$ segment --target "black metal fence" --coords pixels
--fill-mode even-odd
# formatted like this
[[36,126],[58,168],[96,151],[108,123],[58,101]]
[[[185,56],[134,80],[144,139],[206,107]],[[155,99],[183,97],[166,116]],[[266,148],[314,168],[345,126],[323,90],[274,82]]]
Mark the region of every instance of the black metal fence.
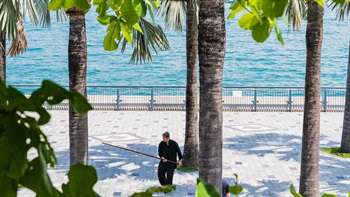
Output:
[[[184,86],[87,86],[87,97],[95,110],[181,110],[185,110],[186,90]],[[302,111],[303,109],[305,92],[303,87],[223,87],[223,107],[225,111]],[[322,111],[343,111],[345,102],[345,88],[329,87],[322,87],[320,98]],[[12,85],[27,95],[28,95],[40,86],[38,85]],[[68,109],[68,102],[55,106],[45,105],[49,109]]]

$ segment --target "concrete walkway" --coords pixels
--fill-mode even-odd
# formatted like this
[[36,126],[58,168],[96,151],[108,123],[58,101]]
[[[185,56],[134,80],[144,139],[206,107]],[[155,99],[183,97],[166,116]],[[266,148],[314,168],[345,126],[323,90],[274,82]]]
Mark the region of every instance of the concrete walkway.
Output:
[[[289,196],[289,185],[293,184],[298,189],[300,168],[302,113],[240,112],[224,112],[224,123],[223,176],[230,184],[234,184],[233,173],[238,173],[239,181],[245,189],[243,196]],[[185,112],[157,111],[91,111],[89,115],[89,132],[90,136],[89,149],[89,164],[96,167],[99,180],[94,189],[103,197],[109,197],[128,196],[136,192],[145,190],[149,187],[158,185],[157,174],[157,160],[101,144],[101,140],[151,154],[157,155],[157,146],[161,139],[162,131],[170,131],[172,139],[176,140],[183,149],[184,142]],[[52,121],[43,129],[48,136],[56,153],[58,164],[56,168],[48,170],[56,188],[60,188],[61,183],[68,181],[66,176],[69,166],[68,111],[50,111],[52,115]],[[332,156],[324,153],[320,153],[320,178],[321,192],[334,193],[345,197],[350,190],[350,159],[344,159]],[[343,113],[321,113],[321,147],[339,146],[340,142]],[[195,183],[199,173],[183,173],[176,170],[173,183],[177,185],[177,190],[167,196],[195,196]],[[30,190],[20,189],[18,197],[35,196]],[[165,196],[163,193],[156,196]]]

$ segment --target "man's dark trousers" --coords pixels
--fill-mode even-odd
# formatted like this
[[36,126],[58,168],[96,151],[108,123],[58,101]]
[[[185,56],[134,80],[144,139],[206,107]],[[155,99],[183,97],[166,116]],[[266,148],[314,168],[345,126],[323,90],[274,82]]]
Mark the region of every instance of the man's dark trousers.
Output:
[[161,185],[172,185],[174,171],[176,168],[176,164],[173,164],[168,162],[164,162],[160,161],[158,168],[158,178]]

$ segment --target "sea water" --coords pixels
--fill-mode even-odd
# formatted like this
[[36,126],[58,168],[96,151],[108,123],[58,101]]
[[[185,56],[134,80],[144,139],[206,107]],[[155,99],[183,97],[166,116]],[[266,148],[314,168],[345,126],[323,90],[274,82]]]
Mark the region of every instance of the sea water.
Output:
[[[300,31],[290,31],[281,19],[279,23],[282,30],[285,43],[283,47],[277,40],[274,31],[265,43],[256,43],[251,36],[251,32],[241,29],[237,23],[237,19],[227,21],[226,25],[227,37],[223,82],[224,86],[304,86],[306,54],[305,34],[306,20]],[[103,39],[106,34],[106,27],[97,22],[95,8],[92,8],[86,15],[88,61],[87,66],[87,85],[132,85],[136,86],[149,85],[186,85],[186,53],[185,30],[181,33],[165,31],[171,47],[169,51],[161,51],[153,55],[153,62],[135,65],[129,63],[131,52],[131,47],[122,55],[119,50],[111,52],[103,51]],[[62,85],[68,85],[68,43],[69,25],[68,21],[57,23],[53,17],[51,28],[35,28],[29,23],[25,23],[28,46],[27,52],[19,56],[7,59],[7,79],[9,84],[40,84],[43,79],[50,79]],[[338,22],[335,18],[335,14],[330,9],[326,8],[324,20],[324,34],[322,54],[322,86],[345,86],[350,31],[348,19],[343,22]],[[229,14],[229,4],[227,4],[225,16]],[[157,23],[164,27],[163,22],[157,18]]]

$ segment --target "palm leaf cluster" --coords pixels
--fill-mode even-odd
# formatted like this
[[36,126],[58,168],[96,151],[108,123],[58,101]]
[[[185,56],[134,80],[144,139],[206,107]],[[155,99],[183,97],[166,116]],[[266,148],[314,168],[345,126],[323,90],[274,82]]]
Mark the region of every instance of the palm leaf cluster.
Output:
[[157,11],[157,15],[164,19],[165,26],[165,30],[171,30],[171,29],[177,32],[182,32],[183,22],[186,15],[186,1],[180,0],[160,0],[161,5]]
[[27,46],[27,42],[25,34],[25,29],[23,23],[28,17],[34,26],[39,26],[46,27],[50,26],[50,13],[47,8],[48,0],[2,0],[0,3],[0,34],[7,35],[7,38],[12,41],[12,43],[7,53],[7,55],[15,56],[22,53],[26,50]]
[[[152,57],[151,48],[157,53],[158,53],[157,49],[164,50],[166,50],[170,48],[169,43],[161,27],[150,22],[144,19],[145,18],[140,18],[139,23],[140,28],[141,26],[142,32],[143,33],[141,33],[135,29],[133,29],[133,45],[132,43],[133,48],[133,52],[130,61],[132,63],[141,63],[147,61],[145,60],[152,61]],[[126,48],[127,42],[128,41],[124,38],[121,51],[124,52]]]
[[350,2],[347,0],[345,0],[343,4],[335,3],[333,2],[329,5],[332,6],[332,10],[336,9],[336,17],[339,21],[343,21],[346,15],[346,17],[348,17],[350,12]]
[[286,10],[285,13],[290,27],[294,30],[298,30],[301,28],[302,20],[306,18],[307,12],[307,6],[306,1],[302,0],[289,0],[287,4]]

